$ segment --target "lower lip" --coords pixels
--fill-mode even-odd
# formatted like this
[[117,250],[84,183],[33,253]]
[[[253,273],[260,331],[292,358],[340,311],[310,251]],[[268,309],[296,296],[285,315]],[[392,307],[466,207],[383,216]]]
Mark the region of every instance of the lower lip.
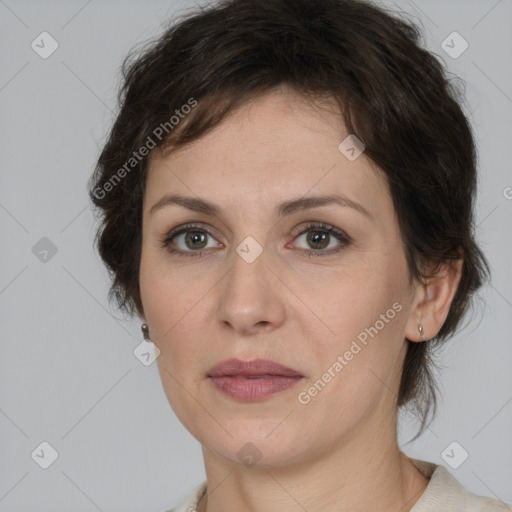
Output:
[[210,379],[217,389],[230,397],[248,402],[259,401],[263,400],[281,391],[288,389],[293,386],[303,378],[301,377],[290,377],[284,376],[272,375],[259,378],[249,378],[241,376],[230,376],[210,377]]

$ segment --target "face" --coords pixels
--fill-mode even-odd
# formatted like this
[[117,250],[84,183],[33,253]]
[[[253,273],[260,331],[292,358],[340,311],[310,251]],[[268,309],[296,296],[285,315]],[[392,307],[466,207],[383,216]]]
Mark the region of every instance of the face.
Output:
[[[371,429],[388,426],[397,412],[394,406],[406,346],[405,329],[411,310],[411,290],[406,260],[392,201],[382,172],[363,154],[351,161],[337,148],[348,135],[334,106],[313,104],[283,87],[249,103],[201,139],[164,157],[156,152],[150,158],[143,210],[143,235],[140,277],[142,303],[151,338],[161,352],[157,362],[167,398],[182,423],[203,445],[225,459],[241,465],[246,454],[260,459],[258,463],[276,466],[309,459],[360,437]],[[244,361],[271,360],[295,371],[296,376],[251,378],[240,376],[209,377],[212,366],[232,358]],[[161,199],[173,194],[214,204],[216,212],[181,204]],[[323,204],[295,203],[280,209],[281,204],[326,195],[341,197],[342,201]]]

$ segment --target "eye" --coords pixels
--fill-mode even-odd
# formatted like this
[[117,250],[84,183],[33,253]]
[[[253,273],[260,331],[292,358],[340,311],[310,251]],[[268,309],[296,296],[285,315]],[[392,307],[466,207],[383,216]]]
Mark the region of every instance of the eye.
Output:
[[[189,224],[174,229],[164,237],[161,243],[162,248],[166,248],[167,251],[178,256],[195,257],[201,256],[201,251],[223,245],[218,243],[208,244],[208,238],[213,238],[208,231],[202,228],[202,225],[193,224]],[[351,240],[345,233],[332,226],[322,223],[309,223],[294,239],[294,243],[306,234],[305,240],[314,250],[301,249],[309,253],[309,257],[314,256],[327,256],[335,254],[339,252],[349,244]],[[326,250],[336,239],[339,243],[333,248]],[[171,244],[177,245],[177,249],[171,246]]]
[[[202,229],[200,225],[189,224],[171,231],[162,242],[162,247],[167,249],[171,253],[181,256],[200,256],[202,250],[208,249],[215,246],[215,244],[208,246],[207,239],[209,237],[213,238],[206,230]],[[175,238],[178,249],[171,248],[171,243]]]
[[[306,243],[315,250],[304,249],[309,253],[309,256],[328,256],[339,252],[350,243],[350,239],[346,234],[334,227],[323,223],[309,223],[299,234],[295,239],[295,242],[304,236]],[[332,247],[331,242],[334,242],[333,237],[339,242],[334,249],[326,250],[330,245]]]

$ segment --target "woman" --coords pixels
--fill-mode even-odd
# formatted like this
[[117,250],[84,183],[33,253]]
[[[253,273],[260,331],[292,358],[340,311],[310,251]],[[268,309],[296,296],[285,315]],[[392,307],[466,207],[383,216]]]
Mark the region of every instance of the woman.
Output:
[[476,291],[488,276],[489,267],[473,236],[473,204],[476,191],[475,149],[471,129],[437,60],[418,45],[418,29],[372,5],[358,0],[227,0],[189,15],[169,29],[137,59],[125,62],[120,110],[91,181],[90,196],[102,215],[97,248],[113,277],[111,295],[123,309],[140,317],[145,338],[156,345],[160,375],[171,407],[202,447],[207,478],[173,511],[292,511],[357,510],[418,512],[511,510],[506,504],[467,492],[443,466],[407,457],[397,446],[397,411],[405,406],[417,413],[423,431],[435,410],[436,386],[431,373],[430,353],[456,333]]

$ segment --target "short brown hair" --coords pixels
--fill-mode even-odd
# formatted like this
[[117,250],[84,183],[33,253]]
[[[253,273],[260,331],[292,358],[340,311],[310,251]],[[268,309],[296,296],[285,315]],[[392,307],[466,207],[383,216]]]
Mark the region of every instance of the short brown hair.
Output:
[[[473,294],[490,275],[488,263],[474,240],[474,200],[476,192],[476,152],[471,127],[458,102],[459,93],[434,55],[420,46],[420,32],[415,24],[363,0],[224,0],[192,12],[173,23],[140,54],[130,53],[123,63],[119,101],[120,109],[90,180],[89,192],[93,205],[101,210],[101,223],[95,242],[112,278],[109,297],[130,314],[143,314],[139,285],[142,230],[142,207],[148,159],[137,153],[151,139],[155,145],[169,150],[200,138],[247,101],[285,83],[308,98],[328,97],[336,99],[348,130],[364,142],[366,154],[385,172],[399,223],[411,278],[433,276],[441,264],[463,257],[462,277],[448,315],[436,337],[425,343],[409,342],[397,402],[398,406],[410,405],[421,420],[421,434],[430,411],[435,416],[437,386],[432,374],[434,349],[454,334],[472,303]],[[170,117],[193,99],[197,104],[174,130]],[[425,271],[427,262],[435,265],[430,274]]]

